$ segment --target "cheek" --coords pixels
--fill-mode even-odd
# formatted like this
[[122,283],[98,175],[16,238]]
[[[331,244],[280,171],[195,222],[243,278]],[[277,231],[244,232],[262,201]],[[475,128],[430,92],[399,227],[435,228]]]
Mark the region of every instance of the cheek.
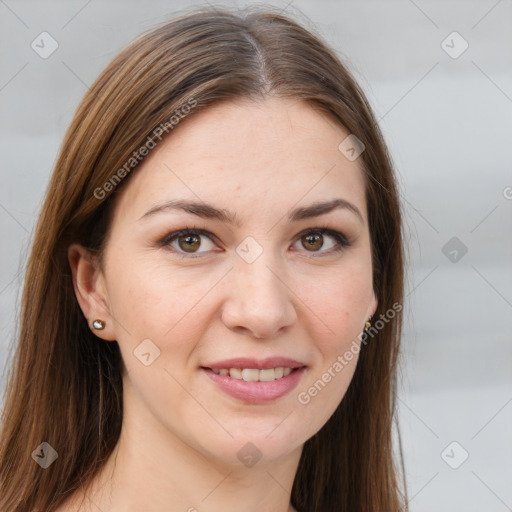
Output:
[[159,262],[156,258],[140,257],[130,258],[126,257],[124,261],[110,267],[108,292],[112,309],[129,332],[135,337],[146,336],[162,339],[180,324],[190,324],[190,319],[196,305],[209,287],[209,276],[194,276],[194,269],[180,270],[172,269],[170,265]]
[[373,292],[371,267],[360,263],[353,265],[347,265],[334,269],[330,269],[328,274],[315,276],[316,283],[305,281],[299,284],[297,294],[307,307],[303,313],[316,319],[314,331],[310,332],[311,338],[317,340],[323,353],[341,349],[345,345],[353,340],[362,331]]
[[[195,363],[193,356],[199,340],[203,339],[208,328],[214,321],[215,310],[210,301],[214,294],[205,296],[208,290],[213,289],[221,276],[214,273],[199,275],[193,268],[177,270],[169,265],[153,262],[148,258],[127,258],[125,263],[111,268],[109,276],[109,293],[111,309],[116,317],[116,336],[126,368],[134,378],[133,384],[143,393],[148,392],[147,400],[163,400],[160,391],[170,385],[173,390],[179,393],[179,386],[175,389],[176,382],[169,375],[181,381],[186,380]],[[149,349],[152,361],[149,367],[144,367],[144,361],[137,359],[137,354],[147,353]],[[158,356],[153,360],[153,354]]]
[[372,293],[371,272],[367,273],[363,268],[351,267],[346,271],[332,272],[330,280],[322,280],[322,286],[305,288],[300,292],[302,297],[308,297],[305,301],[307,308],[303,308],[303,314],[312,320],[306,324],[311,326],[310,337],[314,345],[314,364],[297,393],[297,400],[301,407],[300,412],[308,421],[313,432],[319,430],[334,412],[344,397],[353,377],[358,362],[360,346],[360,336],[364,327],[365,316],[369,305],[368,300]]

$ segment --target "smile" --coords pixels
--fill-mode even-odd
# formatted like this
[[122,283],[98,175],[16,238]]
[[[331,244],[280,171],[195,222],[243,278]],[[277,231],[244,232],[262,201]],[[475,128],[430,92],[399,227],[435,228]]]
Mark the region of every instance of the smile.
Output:
[[299,368],[281,367],[263,369],[245,368],[214,369],[202,367],[200,370],[212,381],[216,388],[236,399],[243,402],[253,404],[263,403],[276,400],[291,392],[298,384],[306,368],[304,366]]
[[243,380],[247,382],[258,382],[256,381],[265,382],[272,381],[289,375],[295,369],[288,367],[278,367],[276,368],[261,369],[245,368],[232,368],[212,369],[213,372],[219,375],[227,376],[228,375],[234,379]]

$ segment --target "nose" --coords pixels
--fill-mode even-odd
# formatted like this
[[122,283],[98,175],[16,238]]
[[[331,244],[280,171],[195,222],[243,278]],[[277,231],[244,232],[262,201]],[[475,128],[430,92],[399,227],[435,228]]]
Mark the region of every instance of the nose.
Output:
[[229,275],[230,281],[227,286],[228,296],[224,304],[222,312],[222,322],[231,330],[252,336],[259,339],[275,337],[280,331],[284,331],[295,323],[297,316],[293,300],[294,295],[288,284],[284,271],[262,256],[251,264],[239,260]]

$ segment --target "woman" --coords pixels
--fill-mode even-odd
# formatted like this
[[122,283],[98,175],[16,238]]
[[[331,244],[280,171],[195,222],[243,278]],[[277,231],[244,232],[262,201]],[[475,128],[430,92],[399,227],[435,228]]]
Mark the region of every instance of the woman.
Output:
[[19,341],[6,394],[0,450],[0,509],[22,511],[256,511],[406,511],[405,484],[401,491],[392,442],[403,289],[403,265],[400,206],[389,155],[366,98],[340,60],[316,36],[282,15],[255,11],[238,14],[212,9],[193,12],[164,24],[136,39],[110,63],[84,97],[67,133],[43,205],[26,274]]

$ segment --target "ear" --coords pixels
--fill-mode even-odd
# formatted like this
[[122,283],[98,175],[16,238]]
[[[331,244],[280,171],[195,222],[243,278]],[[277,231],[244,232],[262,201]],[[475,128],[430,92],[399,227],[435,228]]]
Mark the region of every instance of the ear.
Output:
[[366,319],[369,320],[375,313],[377,309],[378,305],[378,300],[374,291],[372,291],[372,295],[367,312]]
[[[88,322],[88,324],[95,335],[107,341],[115,341],[113,321],[108,303],[108,296],[104,276],[96,256],[79,244],[72,244],[68,249],[68,260],[71,268],[73,280],[73,285],[76,297],[80,307]],[[92,326],[93,321],[97,319],[101,320],[105,322],[105,328],[102,330],[95,330]]]

